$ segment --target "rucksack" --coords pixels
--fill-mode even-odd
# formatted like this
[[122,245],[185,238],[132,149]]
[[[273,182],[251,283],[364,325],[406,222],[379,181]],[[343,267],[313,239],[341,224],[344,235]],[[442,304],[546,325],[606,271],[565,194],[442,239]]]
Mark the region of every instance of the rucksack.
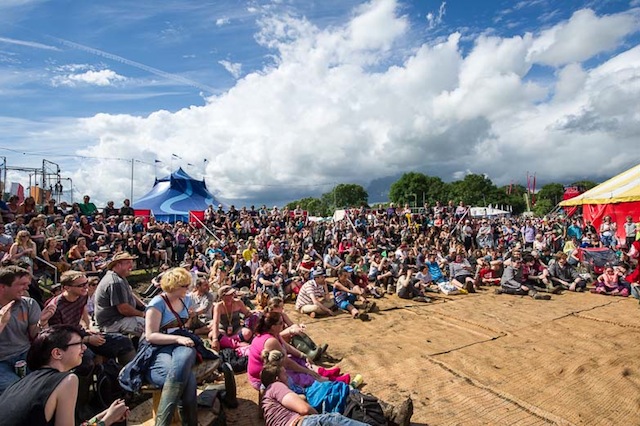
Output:
[[114,400],[124,398],[125,392],[120,385],[118,379],[118,375],[121,369],[120,365],[114,359],[110,359],[101,365],[96,365],[93,372],[94,382],[93,384],[95,393],[94,398],[95,404],[100,407],[101,410],[109,407]]
[[386,426],[387,424],[382,408],[377,398],[371,395],[358,392],[353,392],[348,395],[345,409],[343,414],[347,417],[374,426]]

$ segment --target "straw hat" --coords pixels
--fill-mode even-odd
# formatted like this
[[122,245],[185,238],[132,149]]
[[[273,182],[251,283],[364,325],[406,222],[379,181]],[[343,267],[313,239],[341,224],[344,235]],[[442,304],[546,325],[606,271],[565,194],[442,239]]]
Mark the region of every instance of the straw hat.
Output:
[[223,296],[236,294],[236,289],[228,285],[222,285],[218,290],[218,294],[219,298],[222,298]]
[[137,256],[132,255],[127,252],[121,252],[117,254],[107,263],[107,269],[112,269],[118,262],[126,260],[134,260],[138,258]]

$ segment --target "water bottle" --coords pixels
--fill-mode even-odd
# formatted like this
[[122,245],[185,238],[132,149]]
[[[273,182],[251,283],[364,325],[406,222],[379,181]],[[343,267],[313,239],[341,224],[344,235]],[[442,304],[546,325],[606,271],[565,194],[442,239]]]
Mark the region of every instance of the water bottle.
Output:
[[357,374],[351,382],[350,385],[355,389],[359,388],[362,385],[363,381],[363,377],[361,374]]

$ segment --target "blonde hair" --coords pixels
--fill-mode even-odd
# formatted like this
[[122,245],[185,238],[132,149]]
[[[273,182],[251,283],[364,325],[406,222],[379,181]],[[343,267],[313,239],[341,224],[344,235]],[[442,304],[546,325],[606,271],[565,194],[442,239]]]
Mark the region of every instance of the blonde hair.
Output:
[[269,363],[280,364],[280,362],[284,359],[284,355],[281,351],[277,350],[266,350],[266,349],[261,352],[261,357],[264,363]]
[[181,287],[188,284],[191,285],[191,274],[185,268],[177,267],[165,272],[162,276],[160,283],[162,290],[168,293],[172,292]]

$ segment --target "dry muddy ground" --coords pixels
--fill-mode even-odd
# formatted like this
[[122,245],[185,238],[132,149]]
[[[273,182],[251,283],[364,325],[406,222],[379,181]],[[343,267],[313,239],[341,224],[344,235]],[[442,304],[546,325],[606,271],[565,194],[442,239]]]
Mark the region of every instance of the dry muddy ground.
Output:
[[[410,396],[414,402],[413,425],[540,425],[544,424],[623,425],[640,425],[640,310],[637,300],[586,294],[567,293],[554,297],[552,301],[538,301],[522,296],[495,295],[491,289],[476,294],[438,297],[430,304],[401,300],[394,295],[376,301],[380,309],[365,323],[342,313],[332,318],[311,319],[295,312],[291,303],[285,307],[293,320],[305,322],[309,335],[318,343],[329,343],[329,355],[342,360],[337,364],[344,371],[365,376],[362,392],[371,393],[390,403],[398,403]],[[228,425],[262,425],[257,404],[257,392],[247,384],[246,374],[236,375],[240,408],[225,410]]]

